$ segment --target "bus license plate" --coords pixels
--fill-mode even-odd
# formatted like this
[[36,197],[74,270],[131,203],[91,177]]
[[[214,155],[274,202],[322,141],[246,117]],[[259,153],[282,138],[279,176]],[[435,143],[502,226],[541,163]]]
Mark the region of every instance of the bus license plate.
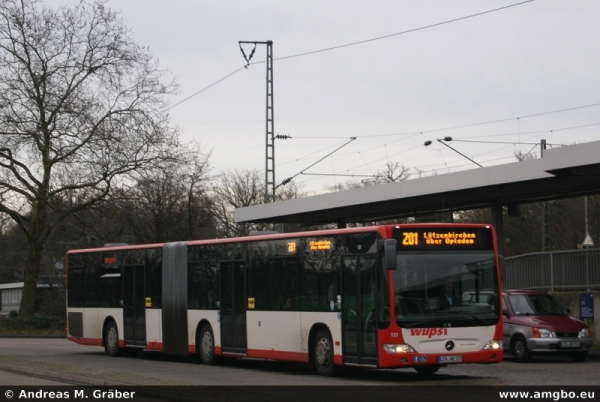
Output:
[[461,355],[457,355],[453,356],[438,356],[437,362],[440,363],[458,363],[463,362],[463,356]]
[[578,348],[581,346],[580,342],[576,341],[561,341],[563,342],[559,342],[559,348]]

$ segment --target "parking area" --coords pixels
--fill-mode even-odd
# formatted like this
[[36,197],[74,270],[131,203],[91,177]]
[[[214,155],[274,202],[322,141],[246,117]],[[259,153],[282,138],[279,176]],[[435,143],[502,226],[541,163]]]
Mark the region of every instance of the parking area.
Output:
[[347,369],[333,377],[319,377],[309,365],[246,359],[228,361],[217,366],[207,366],[197,363],[195,357],[171,357],[159,352],[142,352],[136,357],[108,357],[100,347],[76,345],[64,339],[40,339],[4,338],[0,344],[0,370],[30,372],[41,378],[86,381],[96,384],[100,382],[107,385],[125,383],[139,385],[227,385],[250,386],[256,385],[293,386],[345,386],[350,385],[373,386],[379,385],[486,386],[512,386],[527,385],[554,386],[558,385],[573,386],[597,385],[600,368],[600,351],[592,351],[584,362],[576,363],[564,356],[557,355],[536,357],[530,363],[518,363],[510,354],[506,355],[504,361],[498,364],[461,364],[444,367],[435,375],[424,378],[411,369],[383,370],[369,370]]

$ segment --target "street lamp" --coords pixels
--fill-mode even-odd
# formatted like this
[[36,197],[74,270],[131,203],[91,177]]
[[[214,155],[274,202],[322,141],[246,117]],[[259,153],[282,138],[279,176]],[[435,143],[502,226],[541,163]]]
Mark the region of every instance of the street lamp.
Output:
[[[452,137],[448,136],[441,139],[437,139],[437,141],[449,148],[451,149],[465,158],[474,163],[480,167],[484,167],[483,166],[472,159],[463,154],[446,143],[452,141]],[[424,146],[428,146],[432,144],[432,140],[429,140],[425,141]]]

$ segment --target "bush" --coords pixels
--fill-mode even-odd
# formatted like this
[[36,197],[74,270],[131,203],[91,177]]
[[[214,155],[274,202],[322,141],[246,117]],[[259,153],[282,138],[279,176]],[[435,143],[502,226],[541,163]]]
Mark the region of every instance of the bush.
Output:
[[0,335],[62,335],[66,334],[66,327],[65,318],[66,314],[65,299],[65,290],[61,287],[53,287],[49,288],[39,288],[36,297],[36,309],[38,313],[31,317],[21,317],[17,311],[10,311],[7,317],[0,316]]
[[0,319],[0,333],[5,335],[10,334],[14,335],[31,334],[65,334],[65,322],[64,318],[43,314],[37,314],[32,317],[20,317],[16,311],[11,311],[9,315]]
[[36,297],[36,310],[39,314],[56,317],[63,318],[66,312],[65,288],[39,288]]

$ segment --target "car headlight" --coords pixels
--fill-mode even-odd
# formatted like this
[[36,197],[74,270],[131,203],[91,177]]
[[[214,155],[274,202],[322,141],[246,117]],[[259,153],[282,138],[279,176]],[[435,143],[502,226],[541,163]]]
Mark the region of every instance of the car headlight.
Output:
[[406,344],[383,344],[383,348],[387,353],[392,354],[408,353],[415,352],[415,351],[410,345]]
[[483,348],[483,350],[496,350],[503,349],[503,341],[501,340],[489,340]]
[[590,332],[588,328],[585,328],[581,330],[578,335],[579,338],[585,338],[590,336]]
[[544,328],[534,328],[532,329],[534,337],[539,338],[552,338],[556,337],[554,332]]

